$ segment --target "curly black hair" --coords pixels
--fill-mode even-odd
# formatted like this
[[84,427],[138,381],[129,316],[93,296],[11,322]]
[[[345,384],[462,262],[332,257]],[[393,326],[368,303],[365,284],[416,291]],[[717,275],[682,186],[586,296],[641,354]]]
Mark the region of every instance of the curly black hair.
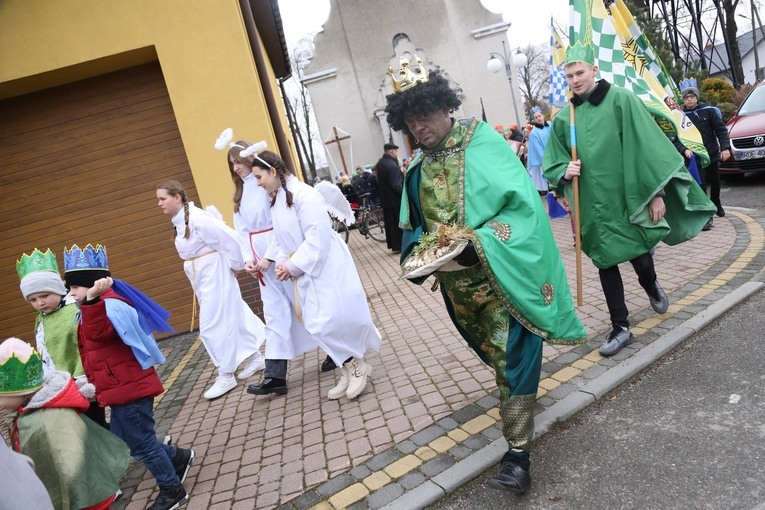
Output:
[[433,112],[447,106],[450,111],[454,111],[461,105],[461,101],[450,87],[447,79],[442,76],[439,70],[430,70],[428,81],[401,92],[387,95],[385,111],[387,115],[387,122],[395,131],[408,131],[404,117]]

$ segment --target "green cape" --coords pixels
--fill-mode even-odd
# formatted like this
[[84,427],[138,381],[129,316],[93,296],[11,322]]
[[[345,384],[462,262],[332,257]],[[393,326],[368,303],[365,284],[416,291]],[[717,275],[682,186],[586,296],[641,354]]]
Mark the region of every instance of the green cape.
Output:
[[22,453],[35,460],[35,471],[47,489],[55,508],[82,508],[96,504],[115,494],[119,488],[120,481],[129,466],[130,454],[127,445],[115,435],[86,417],[69,408],[43,408],[21,414],[16,422]]
[[[661,240],[672,246],[695,237],[717,209],[685,168],[683,158],[651,117],[640,99],[628,90],[610,85],[601,80],[589,99],[575,109],[575,126],[578,157],[582,163],[579,184],[582,248],[598,268],[607,268],[635,258],[647,252]],[[544,174],[558,194],[565,194],[574,211],[573,186],[561,182],[571,158],[570,141],[570,104],[555,117],[543,159]],[[648,209],[649,202],[664,188],[666,215],[654,225]]]
[[[490,283],[511,315],[530,331],[553,343],[573,344],[585,341],[586,333],[574,310],[565,272],[543,204],[527,172],[506,141],[486,123],[469,119],[460,121],[469,127],[460,147],[447,149],[451,153],[457,153],[459,192],[457,200],[458,224],[473,228],[478,238],[474,244]],[[401,262],[410,254],[424,230],[420,204],[421,165],[427,165],[431,155],[424,153],[416,158],[406,173],[400,218],[403,237]]]

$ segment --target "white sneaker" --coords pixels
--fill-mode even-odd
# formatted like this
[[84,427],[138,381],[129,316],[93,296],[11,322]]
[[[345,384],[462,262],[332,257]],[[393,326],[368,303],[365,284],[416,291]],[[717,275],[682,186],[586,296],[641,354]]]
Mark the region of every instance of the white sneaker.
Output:
[[339,381],[337,385],[328,392],[328,399],[333,400],[339,399],[345,395],[349,384],[349,374],[348,370],[344,367],[340,367],[341,372],[341,376]]
[[262,356],[252,355],[248,360],[244,368],[237,374],[237,378],[241,380],[247,379],[252,376],[256,373],[265,370],[265,360]]
[[232,375],[228,377],[223,377],[219,376],[217,377],[214,385],[203,394],[204,398],[209,399],[215,399],[227,393],[237,386],[237,381]]
[[363,359],[358,359],[354,358],[350,363],[346,364],[349,376],[349,382],[346,392],[346,396],[350,399],[356,398],[364,389],[367,383],[368,377],[371,375],[372,367],[365,363]]

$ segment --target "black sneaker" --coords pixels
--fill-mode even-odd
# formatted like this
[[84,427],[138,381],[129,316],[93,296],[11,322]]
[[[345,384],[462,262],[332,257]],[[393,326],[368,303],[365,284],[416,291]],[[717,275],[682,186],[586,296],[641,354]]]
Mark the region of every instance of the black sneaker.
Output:
[[706,224],[702,227],[702,231],[708,231],[712,229],[713,225],[713,220],[711,217]]
[[657,281],[655,281],[652,287],[646,290],[650,303],[655,312],[662,314],[666,313],[669,305],[667,296]]
[[195,454],[194,450],[177,448],[176,454],[171,460],[181,484],[183,484],[187,476],[194,459],[195,459]]
[[503,457],[501,464],[501,472],[489,479],[487,483],[492,488],[500,490],[521,493],[528,491],[531,481],[529,470],[522,467],[512,454],[508,452]]
[[717,206],[716,215],[719,217],[723,217],[725,216],[725,212],[722,206],[719,203],[715,205]]
[[285,379],[281,379],[266,377],[261,383],[249,385],[247,389],[248,393],[256,395],[267,395],[273,393],[279,395],[285,395],[288,391]]
[[183,486],[179,484],[179,485],[172,487],[160,487],[159,495],[152,505],[148,510],[175,510],[186,504],[189,500],[188,495]]

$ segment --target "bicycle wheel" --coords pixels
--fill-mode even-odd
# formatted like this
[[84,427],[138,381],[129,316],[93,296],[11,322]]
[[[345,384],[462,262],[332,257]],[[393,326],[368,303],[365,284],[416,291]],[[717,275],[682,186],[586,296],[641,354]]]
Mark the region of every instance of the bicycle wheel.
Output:
[[338,224],[336,230],[347,245],[349,238],[349,229],[345,222],[343,221],[338,221]]
[[364,236],[365,240],[368,236],[367,212],[363,210],[362,211],[358,218],[356,223],[357,227],[359,233]]
[[349,231],[348,227],[344,221],[341,221],[335,218],[330,215],[333,230],[337,232],[347,245],[349,237]]
[[369,210],[366,217],[365,224],[366,229],[370,237],[377,242],[385,242],[384,222],[382,208],[376,207]]

